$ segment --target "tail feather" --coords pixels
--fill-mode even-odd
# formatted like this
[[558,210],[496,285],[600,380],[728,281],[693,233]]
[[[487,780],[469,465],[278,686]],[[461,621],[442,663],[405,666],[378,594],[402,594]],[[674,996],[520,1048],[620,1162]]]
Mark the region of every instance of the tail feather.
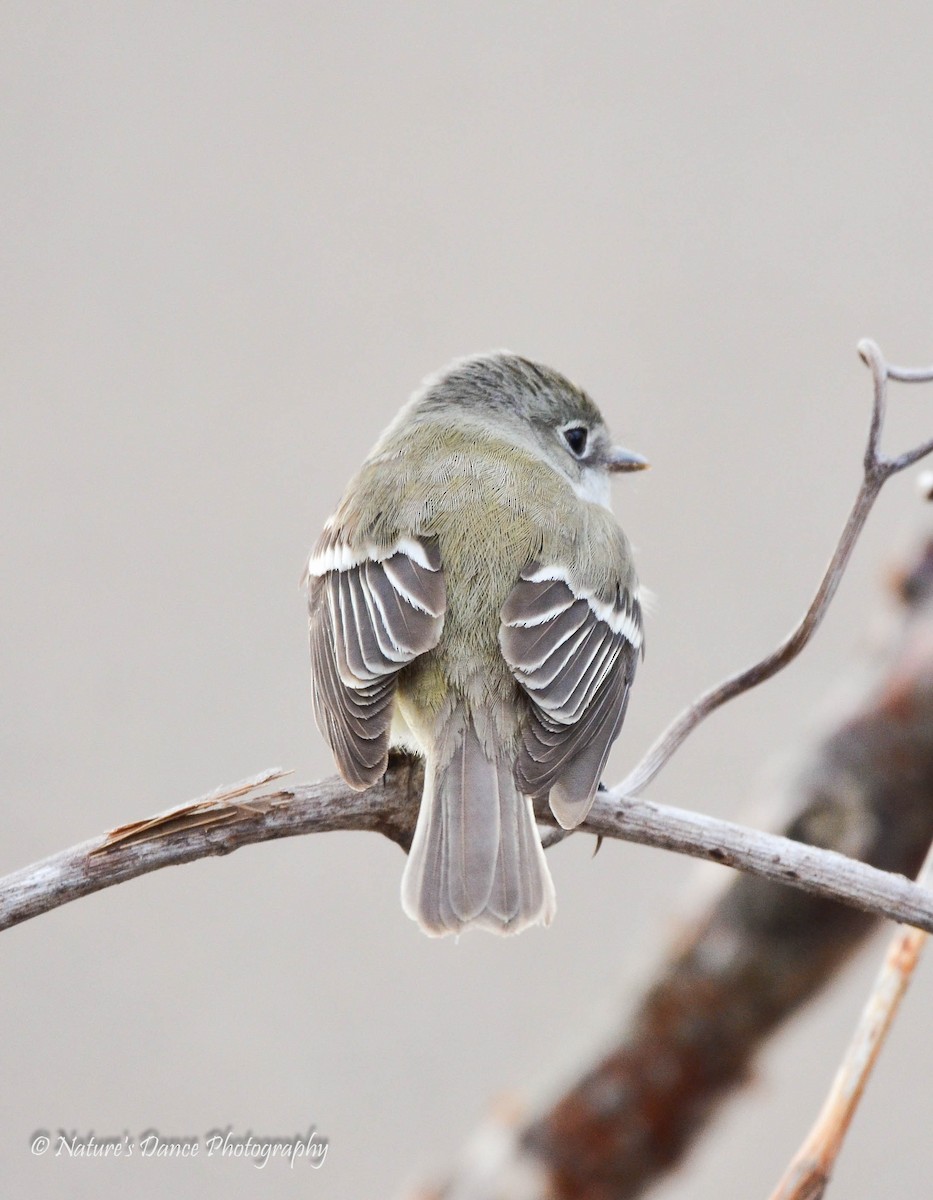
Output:
[[440,805],[446,827],[445,855],[447,867],[447,887],[451,905],[456,916],[464,924],[476,919],[485,908],[494,883],[501,832],[501,793],[504,782],[502,769],[487,758],[472,723],[467,721],[460,741],[436,788],[442,797]]
[[466,717],[454,754],[439,767],[429,759],[418,823],[402,883],[402,907],[427,933],[438,936],[475,925],[500,933],[515,933],[533,923],[549,924],[555,909],[554,889],[535,824],[531,800],[517,791],[510,762],[487,755],[471,719]]

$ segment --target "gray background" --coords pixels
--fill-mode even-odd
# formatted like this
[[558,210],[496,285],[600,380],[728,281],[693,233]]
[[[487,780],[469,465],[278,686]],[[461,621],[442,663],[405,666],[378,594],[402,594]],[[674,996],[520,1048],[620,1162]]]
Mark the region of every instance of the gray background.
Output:
[[[854,343],[869,334],[898,362],[932,359],[933,181],[930,5],[193,4],[5,3],[0,6],[0,134],[2,138],[2,709],[3,871],[279,762],[312,779],[332,769],[311,719],[300,573],[307,552],[352,470],[417,381],[455,355],[503,345],[554,364],[592,391],[621,440],[651,456],[655,470],[616,485],[616,506],[658,600],[648,628],[648,654],[609,776],[614,779],[695,691],[769,648],[797,616],[823,566],[857,482],[869,393]],[[551,1079],[611,1022],[616,999],[646,975],[689,911],[698,867],[654,851],[575,839],[552,854],[560,908],[554,927],[505,942],[478,934],[440,943],[423,938],[399,910],[400,851],[376,837],[344,834],[261,846],[129,883],[17,928],[3,937],[0,1167],[14,1194],[61,1196],[383,1196],[452,1155],[493,1097]],[[927,522],[910,480],[898,479],[882,499],[830,618],[805,660],[699,732],[651,793],[657,799],[754,820],[752,781],[770,757],[792,746],[864,637],[889,565]],[[688,1168],[659,1190],[664,1199],[765,1195],[818,1105],[878,961],[878,943],[834,992],[773,1043],[751,1088],[729,1107]],[[925,1196],[931,1165],[930,969],[921,972],[852,1132],[833,1194]],[[29,1156],[34,1129],[202,1135],[213,1126],[291,1135],[314,1123],[332,1142],[322,1171],[213,1162],[69,1162]],[[933,392],[898,392],[889,435],[900,446],[930,431]]]

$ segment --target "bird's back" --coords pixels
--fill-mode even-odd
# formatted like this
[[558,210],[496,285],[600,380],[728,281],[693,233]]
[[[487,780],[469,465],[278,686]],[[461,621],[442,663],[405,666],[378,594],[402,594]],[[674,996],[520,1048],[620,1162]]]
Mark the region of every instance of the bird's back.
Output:
[[[567,541],[567,530],[578,524],[581,502],[567,482],[546,462],[482,430],[446,427],[428,421],[407,431],[403,457],[391,443],[377,447],[350,488],[336,518],[353,531],[353,541],[391,547],[405,531],[436,539],[449,598],[439,645],[408,666],[399,680],[402,707],[418,706],[426,717],[446,703],[450,687],[475,704],[524,708],[520,689],[498,650],[502,608],[522,569],[558,542]],[[374,513],[377,519],[361,523],[357,513]]]

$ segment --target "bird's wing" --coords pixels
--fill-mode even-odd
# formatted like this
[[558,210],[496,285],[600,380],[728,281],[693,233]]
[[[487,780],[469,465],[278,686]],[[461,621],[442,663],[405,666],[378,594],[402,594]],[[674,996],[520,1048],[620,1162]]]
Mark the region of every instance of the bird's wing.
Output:
[[325,530],[308,565],[313,707],[316,721],[332,749],[339,771],[349,785],[360,790],[376,782],[385,773],[396,683],[398,672],[415,658],[436,646],[441,636],[446,605],[446,590],[436,539],[405,538],[383,551],[370,547],[354,550],[332,527]]
[[591,805],[610,750],[620,729],[643,640],[641,610],[631,570],[621,573],[611,602],[602,601],[576,581],[571,570],[532,562],[522,571],[502,610],[499,640],[503,656],[530,702],[516,765],[516,779],[521,792],[534,796],[550,793],[551,808],[562,827],[572,828],[583,820]]

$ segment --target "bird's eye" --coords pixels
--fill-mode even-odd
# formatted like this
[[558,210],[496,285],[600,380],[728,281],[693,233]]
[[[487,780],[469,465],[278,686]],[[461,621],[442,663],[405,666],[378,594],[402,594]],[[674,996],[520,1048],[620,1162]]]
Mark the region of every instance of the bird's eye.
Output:
[[582,426],[572,426],[562,431],[563,437],[571,452],[577,457],[581,457],[585,452],[587,446],[588,436],[588,431],[586,427]]

